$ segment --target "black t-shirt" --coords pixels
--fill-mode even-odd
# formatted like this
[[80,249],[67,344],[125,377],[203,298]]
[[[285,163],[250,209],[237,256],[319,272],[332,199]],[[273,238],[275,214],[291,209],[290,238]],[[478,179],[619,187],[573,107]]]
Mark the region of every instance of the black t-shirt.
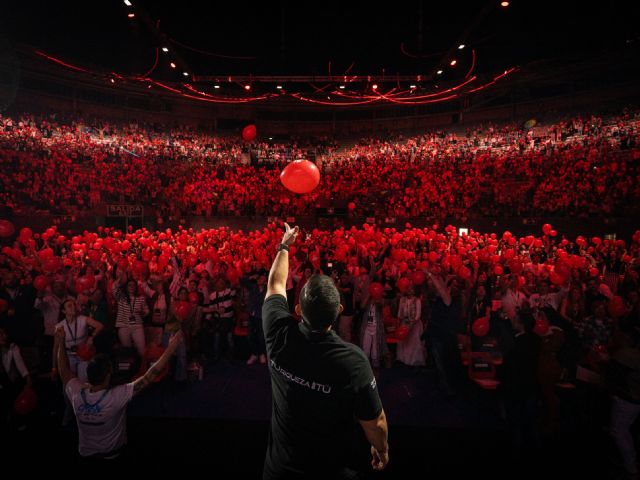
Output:
[[303,323],[297,323],[290,314],[286,298],[281,295],[273,295],[264,301],[262,316],[271,377],[273,401],[271,427],[265,462],[263,479],[301,476],[336,471],[345,464],[345,457],[349,454],[353,430],[357,420],[372,420],[380,415],[382,407],[373,373],[367,359],[359,348],[342,340],[332,331],[320,333],[313,332]]

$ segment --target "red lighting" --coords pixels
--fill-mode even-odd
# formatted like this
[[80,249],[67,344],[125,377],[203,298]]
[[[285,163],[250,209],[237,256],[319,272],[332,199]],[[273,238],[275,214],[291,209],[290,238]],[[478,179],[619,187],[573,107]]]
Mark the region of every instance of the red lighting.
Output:
[[457,60],[453,59],[452,61],[451,59],[450,66],[454,67],[452,66],[455,66],[457,64]]

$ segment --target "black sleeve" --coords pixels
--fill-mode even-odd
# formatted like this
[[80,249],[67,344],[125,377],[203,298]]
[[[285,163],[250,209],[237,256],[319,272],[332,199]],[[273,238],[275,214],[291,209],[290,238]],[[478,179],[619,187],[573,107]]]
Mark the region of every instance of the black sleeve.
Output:
[[365,358],[364,361],[358,362],[358,370],[356,373],[356,388],[355,409],[354,413],[357,419],[365,421],[373,420],[379,416],[382,410],[382,404],[380,399],[376,381],[368,361]]
[[268,347],[277,334],[279,330],[289,322],[293,322],[293,318],[290,313],[286,297],[279,294],[272,295],[264,301],[262,309],[262,319],[263,329],[267,345]]

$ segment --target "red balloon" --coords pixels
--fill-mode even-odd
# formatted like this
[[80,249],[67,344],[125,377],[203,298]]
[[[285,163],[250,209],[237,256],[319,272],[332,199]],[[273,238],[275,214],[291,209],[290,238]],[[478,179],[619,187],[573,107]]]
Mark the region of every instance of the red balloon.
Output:
[[403,277],[398,280],[397,284],[398,290],[402,293],[406,292],[411,286],[411,282],[408,278],[404,277]]
[[498,265],[497,264],[494,268],[494,274],[498,276],[503,274],[503,270],[502,266]]
[[490,328],[490,324],[488,318],[482,317],[474,321],[472,325],[472,331],[475,336],[479,337],[483,337],[489,332]]
[[4,238],[11,237],[15,232],[15,228],[11,222],[7,220],[0,220],[0,237]]
[[377,282],[374,282],[370,284],[369,288],[369,292],[372,298],[375,299],[381,299],[383,296],[384,292],[384,288],[381,284]]
[[549,235],[552,230],[552,226],[549,224],[545,224],[542,226],[542,230],[545,235]]
[[627,311],[625,303],[623,299],[619,296],[615,296],[610,299],[608,306],[608,311],[611,316],[615,318],[621,317],[621,316],[625,315]]
[[589,271],[591,277],[597,277],[599,274],[599,269],[595,267],[591,267]]
[[87,252],[87,256],[90,261],[95,262],[99,261],[101,256],[99,251],[92,249]]
[[356,206],[357,205],[353,202],[349,202],[348,206],[348,210],[351,211],[355,210]]
[[89,361],[94,357],[96,353],[96,349],[94,346],[87,343],[82,344],[78,345],[76,354],[81,360],[85,361]]
[[79,293],[93,289],[96,281],[94,275],[88,274],[80,277],[76,281],[76,291]]
[[177,301],[175,307],[175,315],[178,320],[183,321],[189,318],[191,311],[192,306],[189,302],[183,301]]
[[46,276],[42,275],[38,275],[34,280],[33,284],[36,289],[42,291],[40,290],[44,290],[48,287],[49,283],[49,278]]
[[471,277],[471,271],[465,266],[461,266],[458,271],[458,276],[464,280],[469,280]]
[[251,124],[244,127],[242,133],[242,137],[244,141],[250,142],[254,140],[256,136],[257,132],[256,130],[256,126],[252,124]]
[[29,239],[31,239],[33,234],[31,229],[27,227],[23,227],[20,231],[19,237],[23,242]]
[[51,272],[55,272],[60,269],[61,265],[60,264],[59,258],[55,257],[53,257],[49,259],[43,264],[43,269],[48,272],[53,273]]
[[308,193],[315,189],[319,183],[320,179],[320,172],[315,164],[307,160],[295,160],[287,165],[282,171],[280,175],[281,181],[286,188],[294,193],[303,194]]
[[556,237],[557,235],[557,231],[555,230],[551,230],[550,232],[550,236],[552,237]]
[[14,412],[19,415],[27,415],[32,412],[36,408],[38,399],[36,394],[34,390],[30,387],[25,387],[22,391],[16,398],[14,402]]
[[396,337],[399,341],[403,341],[408,337],[410,330],[408,326],[404,325],[399,325],[396,330]]

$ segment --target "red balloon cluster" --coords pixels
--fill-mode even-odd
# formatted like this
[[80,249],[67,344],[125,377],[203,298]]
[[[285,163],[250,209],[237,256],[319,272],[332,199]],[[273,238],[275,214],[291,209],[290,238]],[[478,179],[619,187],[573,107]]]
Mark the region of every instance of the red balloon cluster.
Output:
[[310,192],[318,186],[320,179],[320,173],[318,167],[313,163],[307,160],[295,160],[287,165],[281,172],[280,177],[282,184],[289,190],[298,194],[305,194]]

